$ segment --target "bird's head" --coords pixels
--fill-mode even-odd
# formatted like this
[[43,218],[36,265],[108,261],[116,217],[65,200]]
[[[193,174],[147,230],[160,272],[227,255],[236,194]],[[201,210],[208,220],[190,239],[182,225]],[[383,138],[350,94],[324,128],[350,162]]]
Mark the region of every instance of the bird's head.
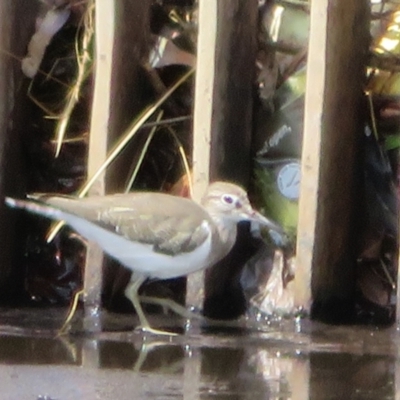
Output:
[[211,215],[235,222],[246,221],[255,222],[267,227],[278,232],[282,232],[282,228],[272,221],[268,219],[252,208],[246,192],[244,189],[237,185],[231,183],[218,181],[210,184],[205,195],[202,200],[202,204]]

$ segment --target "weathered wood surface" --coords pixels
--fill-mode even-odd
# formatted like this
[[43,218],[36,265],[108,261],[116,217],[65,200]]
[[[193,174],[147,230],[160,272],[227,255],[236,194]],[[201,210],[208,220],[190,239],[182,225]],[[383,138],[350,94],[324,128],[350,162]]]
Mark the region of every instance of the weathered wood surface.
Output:
[[[92,177],[105,161],[110,150],[141,107],[135,99],[139,94],[136,86],[138,82],[138,66],[145,51],[149,32],[149,1],[136,2],[132,0],[121,2],[115,2],[111,0],[97,0],[96,5],[96,26],[102,28],[95,31],[95,80],[93,97],[88,158],[88,177]],[[101,328],[99,322],[93,316],[99,306],[102,286],[102,275],[103,253],[94,243],[90,243],[87,252],[84,280],[85,304],[86,330],[97,330]],[[99,175],[88,195],[103,195],[110,191],[122,191],[127,176],[120,172],[130,170],[122,167],[131,161],[126,152],[120,158],[107,169],[107,173]]]
[[[144,107],[143,96],[144,89],[142,85],[143,77],[140,73],[140,67],[146,61],[150,47],[150,0],[126,0],[122,1],[113,1],[115,9],[114,22],[115,26],[114,35],[114,45],[111,53],[113,70],[109,90],[109,95],[111,100],[108,142],[109,148],[112,148],[118,139]],[[134,139],[131,142],[113,164],[107,169],[106,186],[107,192],[122,192],[132,163],[133,156],[138,153],[138,148],[142,150],[142,145],[138,145]],[[103,25],[108,22],[104,19]]]
[[[247,186],[250,176],[250,157],[252,118],[252,94],[255,70],[256,39],[257,29],[257,1],[253,0],[200,0],[199,5],[199,31],[196,76],[194,122],[193,165],[194,197],[198,200],[204,192],[209,180],[231,180]],[[201,308],[203,298],[203,287],[204,273],[199,273],[188,277],[187,303]],[[230,277],[228,264],[225,268],[219,264],[218,280],[223,291],[224,281]],[[211,284],[209,291],[218,292],[218,286]]]
[[295,282],[295,301],[297,306],[310,309],[312,296],[317,304],[337,303],[344,304],[352,297],[354,290],[354,269],[356,242],[355,233],[357,208],[361,175],[359,157],[360,151],[360,138],[363,133],[362,118],[362,104],[365,58],[367,53],[369,26],[369,2],[365,0],[321,0],[311,2],[311,22],[308,61],[303,149],[302,158],[302,177],[299,210],[296,277]]
[[0,245],[0,299],[7,302],[22,290],[24,284],[25,272],[22,260],[24,248],[23,238],[20,237],[19,220],[18,214],[13,210],[7,209],[3,203],[4,195],[23,196],[25,192],[26,176],[25,177],[21,148],[21,133],[26,127],[26,95],[21,88],[22,73],[21,68],[21,61],[26,53],[26,45],[35,29],[35,18],[38,6],[37,2],[27,2],[23,0],[2,0],[0,4],[0,154]]
[[[88,160],[87,169],[89,177],[93,176],[106,159],[108,148],[108,138],[110,130],[110,117],[112,101],[110,91],[113,68],[113,52],[115,29],[115,6],[113,0],[96,1],[95,25],[103,28],[95,30],[95,75],[90,128],[90,139],[88,149]],[[95,243],[89,242],[87,246],[85,268],[83,282],[85,315],[84,320],[84,329],[88,331],[101,331],[99,309],[101,300],[103,253]],[[89,191],[88,195],[105,195],[106,189],[105,172],[97,178]]]

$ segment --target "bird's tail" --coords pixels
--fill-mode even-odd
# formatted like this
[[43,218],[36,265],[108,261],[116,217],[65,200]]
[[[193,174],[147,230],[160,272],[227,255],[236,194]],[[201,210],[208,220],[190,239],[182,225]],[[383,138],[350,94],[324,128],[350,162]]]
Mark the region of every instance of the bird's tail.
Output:
[[9,197],[5,197],[5,202],[9,207],[16,208],[24,209],[30,212],[48,217],[48,218],[62,220],[63,218],[63,212],[58,209],[40,202],[29,200],[17,199]]

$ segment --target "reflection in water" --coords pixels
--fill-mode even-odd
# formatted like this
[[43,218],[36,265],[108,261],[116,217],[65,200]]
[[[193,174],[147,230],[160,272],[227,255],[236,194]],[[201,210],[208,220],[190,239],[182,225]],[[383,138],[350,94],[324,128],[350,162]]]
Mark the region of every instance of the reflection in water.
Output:
[[306,384],[307,380],[303,381],[302,387],[296,391],[296,395],[292,395],[293,391],[294,380],[300,378],[301,372],[302,369],[307,371],[307,360],[300,361],[296,356],[294,357],[289,354],[283,354],[279,351],[260,350],[253,355],[250,360],[249,363],[254,366],[256,373],[262,376],[263,380],[268,383],[268,387],[271,394],[270,398],[299,398],[308,399],[308,385]]
[[307,335],[308,340],[286,340],[281,331],[265,336],[254,334],[240,336],[204,335],[183,336],[171,339],[142,337],[138,334],[102,334],[97,338],[71,337],[57,338],[0,336],[0,377],[2,384],[1,400],[38,399],[76,400],[83,399],[220,399],[316,400],[331,399],[394,399],[396,391],[395,376],[397,365],[396,355],[390,355],[392,346],[398,343],[389,340],[382,344],[381,338],[376,338],[377,347],[370,347],[362,338],[365,348],[360,352],[360,346],[352,347],[337,338],[352,337],[342,332],[333,332],[328,328],[319,335]]
[[395,379],[394,374],[395,360],[390,357],[383,356],[343,354],[317,353],[310,355],[310,362],[312,366],[310,378],[312,393],[311,399],[327,398],[326,393],[331,394],[331,398],[372,399],[370,400],[383,399],[395,399],[394,393],[396,392],[394,383]]

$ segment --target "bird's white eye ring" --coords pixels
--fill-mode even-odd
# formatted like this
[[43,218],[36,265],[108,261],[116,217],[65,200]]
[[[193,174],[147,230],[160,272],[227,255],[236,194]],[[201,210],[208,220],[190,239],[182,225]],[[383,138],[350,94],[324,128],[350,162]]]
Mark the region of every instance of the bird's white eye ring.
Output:
[[224,195],[223,194],[222,199],[226,204],[233,204],[234,200],[232,196],[228,195]]

